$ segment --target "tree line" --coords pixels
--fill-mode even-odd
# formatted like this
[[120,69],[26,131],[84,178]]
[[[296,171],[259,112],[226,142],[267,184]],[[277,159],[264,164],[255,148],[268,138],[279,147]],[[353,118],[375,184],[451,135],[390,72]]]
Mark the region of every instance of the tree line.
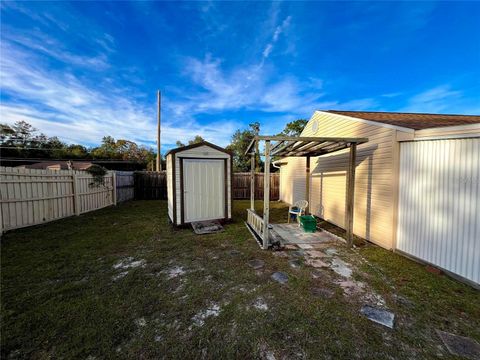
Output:
[[[153,170],[153,165],[157,154],[152,149],[128,140],[120,139],[116,140],[110,136],[103,137],[100,145],[96,147],[88,147],[78,144],[67,144],[55,136],[49,137],[41,133],[26,121],[17,121],[14,125],[0,124],[0,148],[2,157],[40,158],[45,159],[53,159],[112,160],[131,160],[145,165],[149,170]],[[250,171],[250,157],[244,154],[254,136],[260,132],[260,126],[259,122],[253,122],[245,129],[239,129],[232,135],[231,142],[226,148],[233,153],[233,166],[235,172],[245,172]],[[287,124],[284,129],[279,135],[299,136],[308,121],[304,119],[298,119]],[[205,141],[200,135],[196,135],[186,143],[190,145]],[[257,155],[256,162],[256,171],[262,172],[264,165],[262,159]],[[186,145],[177,140],[176,144],[179,148]]]
[[116,140],[110,136],[103,137],[100,145],[96,147],[88,147],[78,144],[67,144],[55,136],[49,137],[41,133],[31,125],[24,121],[17,121],[14,125],[0,124],[0,148],[2,157],[30,158],[51,159],[62,159],[103,160],[132,160],[146,165],[155,160],[156,154],[152,149],[139,145],[132,141],[121,139]]

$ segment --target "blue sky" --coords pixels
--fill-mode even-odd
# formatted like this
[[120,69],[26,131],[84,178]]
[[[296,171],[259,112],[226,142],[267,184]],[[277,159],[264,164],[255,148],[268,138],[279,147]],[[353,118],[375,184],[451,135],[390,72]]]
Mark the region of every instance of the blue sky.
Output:
[[234,130],[259,120],[263,134],[273,134],[281,131],[286,122],[299,118],[309,118],[316,109],[372,110],[480,114],[480,3],[472,2],[129,2],[103,2],[1,2],[1,121],[11,123],[17,120],[26,120],[45,133],[67,141],[94,145],[105,135],[129,139],[154,147],[156,132],[156,88],[163,91],[162,152],[172,147],[177,139],[184,141],[198,134],[217,144],[227,145]]

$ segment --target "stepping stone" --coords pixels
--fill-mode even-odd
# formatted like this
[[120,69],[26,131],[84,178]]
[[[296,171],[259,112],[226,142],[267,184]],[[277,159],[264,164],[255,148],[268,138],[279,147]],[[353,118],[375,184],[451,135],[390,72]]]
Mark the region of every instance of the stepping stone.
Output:
[[298,244],[298,247],[302,249],[313,249],[313,246],[309,244]]
[[327,255],[320,251],[316,250],[310,250],[306,252],[309,257],[318,258],[326,257]]
[[325,298],[332,298],[334,294],[334,292],[333,291],[329,289],[323,288],[313,287],[315,288],[311,288],[311,294],[316,297]]
[[264,267],[264,261],[262,260],[256,259],[252,259],[254,260],[250,260],[248,263],[249,266],[256,270],[258,270]]
[[273,256],[286,258],[287,256],[288,258],[288,253],[284,251],[273,251],[272,254]]
[[286,246],[285,244],[285,249],[290,250],[294,250],[298,249],[298,246],[297,245],[287,244]]
[[349,266],[349,264],[348,264],[339,258],[335,257],[332,261],[331,266],[332,270],[343,277],[350,278],[352,274],[352,270]]
[[288,261],[289,264],[291,268],[297,269],[301,267],[302,264],[300,260],[296,259],[292,259]]
[[334,248],[329,248],[325,250],[325,253],[330,256],[338,254],[338,251]]
[[380,309],[366,305],[361,308],[360,312],[368,318],[369,320],[387,327],[393,329],[394,314],[386,310]]
[[271,278],[276,281],[282,284],[284,284],[288,282],[288,276],[286,273],[280,272],[276,272],[272,274]]
[[460,336],[439,330],[437,328],[436,332],[448,350],[452,355],[464,357],[470,359],[480,359],[480,344],[471,338]]
[[241,252],[237,250],[231,250],[230,253],[230,255],[235,256],[241,255]]
[[346,281],[341,281],[336,283],[344,290],[345,295],[349,296],[355,294],[357,294],[363,292],[363,289],[365,285],[361,282],[359,282],[348,280],[344,280]]
[[302,249],[297,250],[292,252],[291,251],[289,255],[293,257],[304,257],[305,253],[306,252]]
[[305,263],[310,266],[317,268],[326,268],[330,266],[326,263],[318,259],[309,259],[311,258],[307,259]]

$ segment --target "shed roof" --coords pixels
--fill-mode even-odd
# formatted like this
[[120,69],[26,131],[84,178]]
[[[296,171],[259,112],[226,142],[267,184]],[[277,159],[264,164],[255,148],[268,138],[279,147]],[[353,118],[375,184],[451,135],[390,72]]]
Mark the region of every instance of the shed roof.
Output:
[[196,148],[202,146],[208,146],[219,151],[226,153],[231,155],[231,153],[227,150],[226,149],[209,142],[205,141],[185,146],[178,147],[170,150],[164,155],[166,156],[170,154],[174,154],[179,152]]
[[417,130],[440,127],[464,125],[468,125],[480,123],[480,115],[464,115],[442,114],[418,113],[385,112],[359,111],[327,110],[326,112],[343,115],[365,120],[409,128]]

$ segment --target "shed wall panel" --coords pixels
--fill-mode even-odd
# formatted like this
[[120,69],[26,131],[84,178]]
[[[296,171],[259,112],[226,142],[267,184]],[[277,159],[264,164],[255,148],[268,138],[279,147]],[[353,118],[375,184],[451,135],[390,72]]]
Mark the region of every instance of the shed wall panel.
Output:
[[168,211],[168,215],[170,219],[172,222],[174,221],[173,216],[173,163],[172,159],[173,155],[169,154],[166,159],[167,184],[167,193]]

